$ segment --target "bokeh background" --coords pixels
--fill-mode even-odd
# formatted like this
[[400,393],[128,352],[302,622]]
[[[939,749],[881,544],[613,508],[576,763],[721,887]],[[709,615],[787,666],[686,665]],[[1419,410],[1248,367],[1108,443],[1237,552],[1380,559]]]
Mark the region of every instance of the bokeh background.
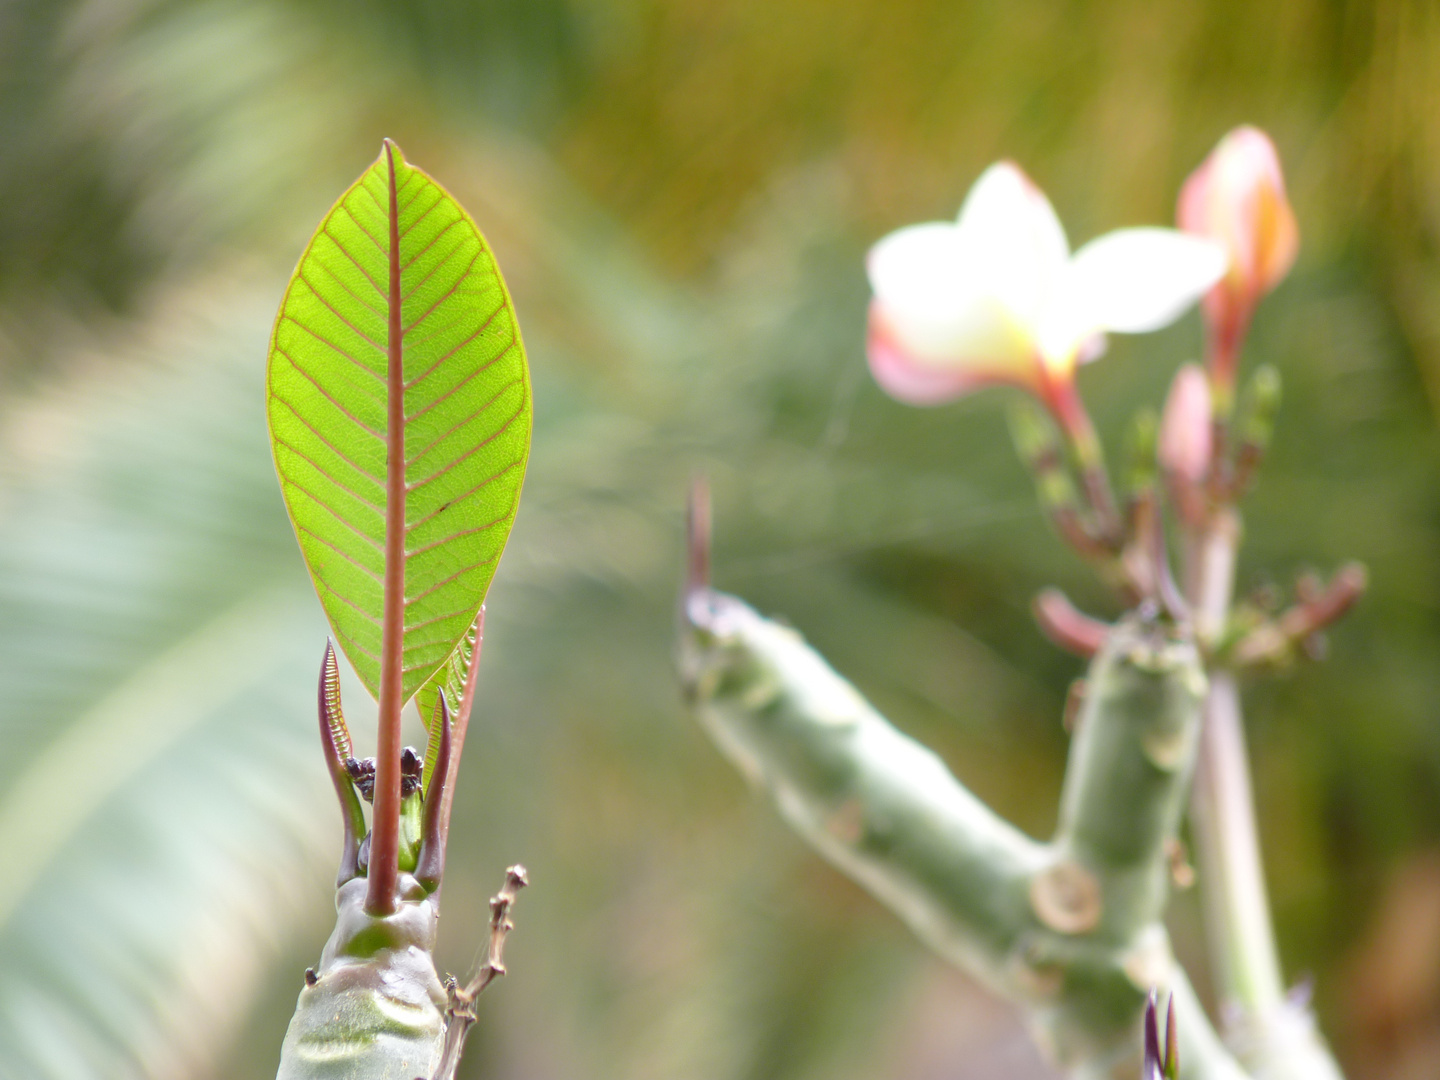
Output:
[[[1282,370],[1287,394],[1271,460],[1249,505],[1243,587],[1287,589],[1297,572],[1359,557],[1371,568],[1372,593],[1330,640],[1330,658],[1246,688],[1262,830],[1282,952],[1353,1076],[1392,1080],[1440,1075],[1440,11],[1432,2],[1175,0],[11,0],[0,7],[0,1077],[270,1078],[301,976],[327,935],[338,824],[310,712],[325,627],[282,511],[261,408],[267,332],[291,266],[320,215],[390,135],[470,206],[505,266],[528,343],[537,401],[534,452],[517,528],[492,592],[480,700],[457,800],[440,963],[462,973],[478,956],[488,896],[517,859],[532,870],[508,953],[512,975],[486,996],[463,1074],[518,1080],[970,1080],[1047,1076],[1010,1011],[926,954],[887,912],[793,840],[684,715],[670,669],[685,480],[703,468],[716,488],[716,582],[796,624],[900,726],[933,745],[976,792],[1037,836],[1052,828],[1066,742],[1058,717],[1079,663],[1046,645],[1026,614],[1030,596],[1050,582],[1104,614],[1110,601],[1048,532],[1005,435],[1002,391],[925,412],[884,399],[863,369],[864,250],[892,227],[952,215],[973,177],[996,157],[1014,157],[1050,194],[1075,241],[1121,225],[1168,222],[1180,181],[1230,126],[1251,121],[1271,131],[1284,157],[1304,239],[1297,269],[1260,313],[1249,354]],[[1200,342],[1194,315],[1165,333],[1118,341],[1081,382],[1110,446]],[[1181,954],[1207,988],[1196,897],[1178,895],[1172,921]],[[352,688],[352,727],[374,715]]]

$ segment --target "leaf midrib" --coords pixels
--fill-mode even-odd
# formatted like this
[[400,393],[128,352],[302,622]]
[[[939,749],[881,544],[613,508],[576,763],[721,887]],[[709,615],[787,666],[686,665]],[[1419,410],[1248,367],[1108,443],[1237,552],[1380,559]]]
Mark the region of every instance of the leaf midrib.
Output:
[[404,393],[400,215],[396,177],[394,144],[385,140],[388,211],[388,281],[386,493],[379,713],[379,737],[371,850],[371,864],[365,908],[374,913],[387,914],[394,909],[398,863],[400,800],[401,715],[405,671],[403,665],[405,603],[406,473],[404,442],[406,424]]

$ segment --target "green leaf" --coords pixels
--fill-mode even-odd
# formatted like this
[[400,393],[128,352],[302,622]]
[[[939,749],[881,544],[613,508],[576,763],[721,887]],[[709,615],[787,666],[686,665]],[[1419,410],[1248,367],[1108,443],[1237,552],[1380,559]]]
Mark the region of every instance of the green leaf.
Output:
[[[388,581],[403,581],[403,611],[391,611],[401,643],[401,700],[408,700],[450,656],[482,604],[514,519],[530,446],[531,394],[524,350],[511,301],[490,248],[460,204],[387,141],[380,156],[329,212],[301,258],[284,298],[271,338],[267,406],[276,468],[295,532],[337,640],[370,692],[379,697]],[[392,466],[388,451],[392,443],[404,453]]]
[[423,770],[424,782],[428,785],[439,748],[440,726],[436,721],[439,716],[439,692],[443,687],[453,720],[463,701],[465,688],[476,639],[476,627],[473,623],[445,663],[420,690],[416,700],[420,717],[429,735]]

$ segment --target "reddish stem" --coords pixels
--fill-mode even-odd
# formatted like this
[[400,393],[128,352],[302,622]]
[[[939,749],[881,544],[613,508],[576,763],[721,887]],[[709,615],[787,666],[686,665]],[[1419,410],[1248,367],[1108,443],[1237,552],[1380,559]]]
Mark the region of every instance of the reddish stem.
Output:
[[1073,377],[1051,377],[1041,365],[1044,398],[1073,449],[1078,463],[1081,483],[1095,520],[1101,541],[1113,552],[1118,550],[1122,541],[1122,524],[1106,472],[1098,435],[1080,397]]
[[686,596],[709,587],[710,569],[711,504],[708,482],[703,476],[696,475],[692,480],[690,495],[687,511],[687,535],[689,539],[687,556]]
[[1056,645],[1085,659],[1093,657],[1100,649],[1110,628],[1107,624],[1081,612],[1058,588],[1048,588],[1037,594],[1032,604],[1032,612],[1043,633]]
[[402,661],[404,622],[406,494],[404,429],[405,425],[400,252],[397,186],[393,143],[386,138],[384,145],[388,168],[389,238],[389,275],[387,357],[387,463],[382,637],[377,756],[366,908],[371,915],[387,915],[396,911],[401,790],[401,714],[404,702]]

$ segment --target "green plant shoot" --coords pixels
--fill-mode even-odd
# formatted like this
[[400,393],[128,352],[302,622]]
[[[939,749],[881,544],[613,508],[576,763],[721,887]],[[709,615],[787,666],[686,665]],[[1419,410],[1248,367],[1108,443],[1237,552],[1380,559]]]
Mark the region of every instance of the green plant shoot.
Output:
[[[445,1036],[447,1001],[432,960],[452,786],[473,696],[485,596],[515,518],[528,455],[533,407],[525,355],[510,296],[486,241],[460,204],[387,139],[378,158],[328,212],[300,259],[279,310],[269,348],[267,408],[275,464],[291,522],[335,638],[379,706],[375,761],[357,762],[340,708],[337,659],[327,648],[318,699],[322,741],[347,827],[337,884],[337,925],[317,970],[309,971],[282,1053],[280,1076],[286,1080],[327,1076],[404,1080],[433,1075]],[[401,745],[401,709],[416,693],[431,737],[425,757]],[[360,797],[374,803],[366,836]]]

